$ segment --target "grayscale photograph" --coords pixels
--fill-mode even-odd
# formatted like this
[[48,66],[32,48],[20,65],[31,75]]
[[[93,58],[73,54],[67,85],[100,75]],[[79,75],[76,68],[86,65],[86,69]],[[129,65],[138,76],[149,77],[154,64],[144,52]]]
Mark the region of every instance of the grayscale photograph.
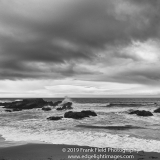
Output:
[[0,160],[160,160],[160,0],[0,0]]

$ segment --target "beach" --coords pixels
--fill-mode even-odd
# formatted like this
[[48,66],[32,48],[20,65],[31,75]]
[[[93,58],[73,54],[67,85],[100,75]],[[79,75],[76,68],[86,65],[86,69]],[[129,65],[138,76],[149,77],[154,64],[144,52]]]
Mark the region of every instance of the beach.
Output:
[[116,159],[116,160],[120,159],[125,160],[123,159],[130,160],[128,159],[139,160],[147,160],[160,159],[160,153],[152,152],[148,152],[138,151],[138,152],[130,150],[124,150],[120,150],[113,148],[100,148],[85,146],[70,145],[60,144],[53,144],[37,143],[15,142],[9,141],[5,141],[5,139],[0,136],[0,160],[66,160],[70,159],[75,160],[96,160],[98,159],[103,160],[101,159],[107,160],[105,159],[111,160]]
[[[98,159],[104,159],[112,160],[115,158],[102,158],[108,155],[116,157],[117,156],[131,156],[133,157],[123,158],[117,158],[117,160],[123,159],[130,160],[128,159],[139,160],[145,160],[160,159],[160,153],[148,152],[141,152],[143,151],[136,153],[137,152],[129,153],[123,153],[117,152],[111,153],[113,152],[108,152],[108,148],[105,148],[107,152],[99,150],[93,147],[82,146],[68,145],[63,145],[45,144],[27,144],[23,145],[6,147],[1,147],[0,150],[0,160],[66,160],[70,159],[75,160],[88,160],[90,159],[97,160],[98,156],[102,156]],[[69,149],[75,149],[75,152],[67,152],[71,150]],[[79,158],[79,157],[83,157],[84,158]]]

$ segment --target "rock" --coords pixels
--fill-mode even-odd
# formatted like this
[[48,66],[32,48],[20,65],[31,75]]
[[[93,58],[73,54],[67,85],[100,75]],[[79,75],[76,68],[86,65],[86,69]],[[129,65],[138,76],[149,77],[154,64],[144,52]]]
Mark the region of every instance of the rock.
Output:
[[156,108],[158,109],[154,110],[155,113],[160,113],[160,108]]
[[62,107],[58,107],[57,109],[56,107],[56,110],[60,110],[59,111],[64,109]]
[[91,116],[97,116],[97,114],[95,112],[87,110],[88,111],[74,112],[70,111],[65,113],[64,116],[66,118],[80,119]]
[[58,116],[51,116],[53,117],[49,117],[46,119],[51,120],[60,120],[64,117]]
[[33,99],[24,99],[21,101],[16,101],[8,103],[7,101],[7,103],[3,103],[4,108],[7,108],[12,109],[16,111],[17,111],[21,110],[26,109],[41,108],[45,106],[53,106],[53,102],[49,102],[45,101],[41,98],[37,98]]
[[53,106],[57,106],[61,103],[63,102],[61,101],[56,101],[58,102],[54,102],[53,105]]
[[55,109],[57,110],[61,110],[74,109],[70,106],[72,106],[72,102],[69,102],[62,104],[62,106],[60,106],[57,108]]
[[50,108],[52,107],[46,106],[42,107],[42,110],[47,111],[53,110]]
[[5,112],[12,112],[12,110],[6,109]]
[[4,103],[0,102],[0,106],[4,106],[1,108],[6,108],[4,107],[8,105],[12,102],[2,102]]
[[153,115],[150,111],[140,110],[135,110],[133,111],[132,111],[128,114],[135,114],[139,116],[153,116]]
[[75,112],[69,111],[70,112],[66,112],[64,115],[65,118],[70,118],[77,119],[81,119],[86,117],[84,113],[79,112]]
[[11,111],[21,111],[21,109],[15,108]]
[[64,104],[63,103],[63,108],[66,109],[74,109],[70,106],[72,106],[72,102],[68,102]]
[[11,110],[9,109],[4,110],[7,112],[8,112],[21,111],[21,109],[15,108]]
[[88,110],[84,110],[80,112],[90,116],[97,116],[97,114],[93,111]]
[[138,110],[132,110],[128,113],[131,114],[136,114],[140,111]]

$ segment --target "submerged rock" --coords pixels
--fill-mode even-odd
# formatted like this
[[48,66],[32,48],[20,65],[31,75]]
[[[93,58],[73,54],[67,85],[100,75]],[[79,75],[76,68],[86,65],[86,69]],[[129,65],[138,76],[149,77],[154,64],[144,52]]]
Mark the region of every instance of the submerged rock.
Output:
[[86,110],[88,111],[74,112],[70,111],[65,113],[64,116],[66,118],[80,119],[91,116],[97,116],[97,115],[94,111]]
[[58,116],[51,116],[53,117],[49,117],[46,119],[51,120],[60,120],[64,117]]
[[21,111],[21,109],[17,108],[15,108],[11,111]]
[[45,106],[41,108],[43,109],[41,110],[48,111],[52,110],[52,108],[48,106]]
[[132,111],[128,114],[135,114],[139,116],[153,116],[153,115],[150,111],[140,110],[135,110],[133,111]]
[[154,110],[155,113],[160,113],[160,108],[156,108],[158,109]]

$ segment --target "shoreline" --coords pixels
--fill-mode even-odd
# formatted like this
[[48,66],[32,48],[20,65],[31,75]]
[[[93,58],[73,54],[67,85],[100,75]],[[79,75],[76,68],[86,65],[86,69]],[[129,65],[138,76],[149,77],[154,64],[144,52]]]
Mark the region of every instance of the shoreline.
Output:
[[0,149],[3,148],[15,146],[18,146],[27,144],[27,142],[18,142],[10,141],[4,140],[6,139],[2,137],[4,136],[0,135]]
[[[130,160],[128,159],[136,160],[140,160],[138,159],[145,160],[160,159],[160,153],[154,152],[142,152],[144,151],[130,153],[128,152],[125,153],[117,151],[111,151],[109,147],[98,150],[96,147],[82,146],[74,145],[58,144],[54,144],[40,143],[32,142],[34,143],[28,142],[17,142],[5,141],[5,140],[0,134],[0,160],[65,160],[69,159],[76,160],[87,160],[90,158],[88,157],[83,158],[81,157],[84,156],[93,156],[90,160],[98,160],[92,155],[100,156],[100,155],[104,156],[109,155],[116,156],[120,155],[121,156],[134,156],[131,158],[119,158],[121,159]],[[73,157],[72,158],[68,158],[69,154],[71,156],[80,156],[81,158],[77,158]],[[107,158],[107,159],[108,160],[112,160],[115,158]],[[101,159],[107,160],[106,159],[102,157]]]
[[3,148],[11,147],[24,145],[31,144],[51,144],[49,143],[38,141],[26,141],[28,142],[24,141],[10,141],[6,140],[0,133],[0,149]]
[[[107,152],[99,151],[95,151],[95,147],[80,146],[72,145],[67,145],[49,144],[27,144],[23,145],[15,146],[10,147],[0,148],[0,160],[65,160],[69,159],[76,160],[81,160],[85,159],[86,160],[90,158],[68,158],[68,156],[89,156],[98,155],[96,156],[104,155],[108,155],[119,156],[117,155],[126,156],[132,155],[135,157],[129,158],[124,158],[130,160],[128,159],[139,160],[137,159],[145,160],[160,159],[160,153],[155,153],[141,152],[143,151],[136,153],[137,152],[131,153],[108,152],[108,148],[106,148]],[[109,160],[113,160],[113,158],[107,158]],[[75,150],[74,152],[68,152],[72,150],[72,151]],[[90,159],[97,159],[94,157]],[[100,159],[104,159],[106,160],[106,158],[100,158]],[[91,150],[92,149],[94,150],[92,153]],[[76,152],[76,150],[79,150],[79,152]],[[65,150],[65,151],[62,150],[66,149]],[[80,151],[81,149],[81,153]]]

